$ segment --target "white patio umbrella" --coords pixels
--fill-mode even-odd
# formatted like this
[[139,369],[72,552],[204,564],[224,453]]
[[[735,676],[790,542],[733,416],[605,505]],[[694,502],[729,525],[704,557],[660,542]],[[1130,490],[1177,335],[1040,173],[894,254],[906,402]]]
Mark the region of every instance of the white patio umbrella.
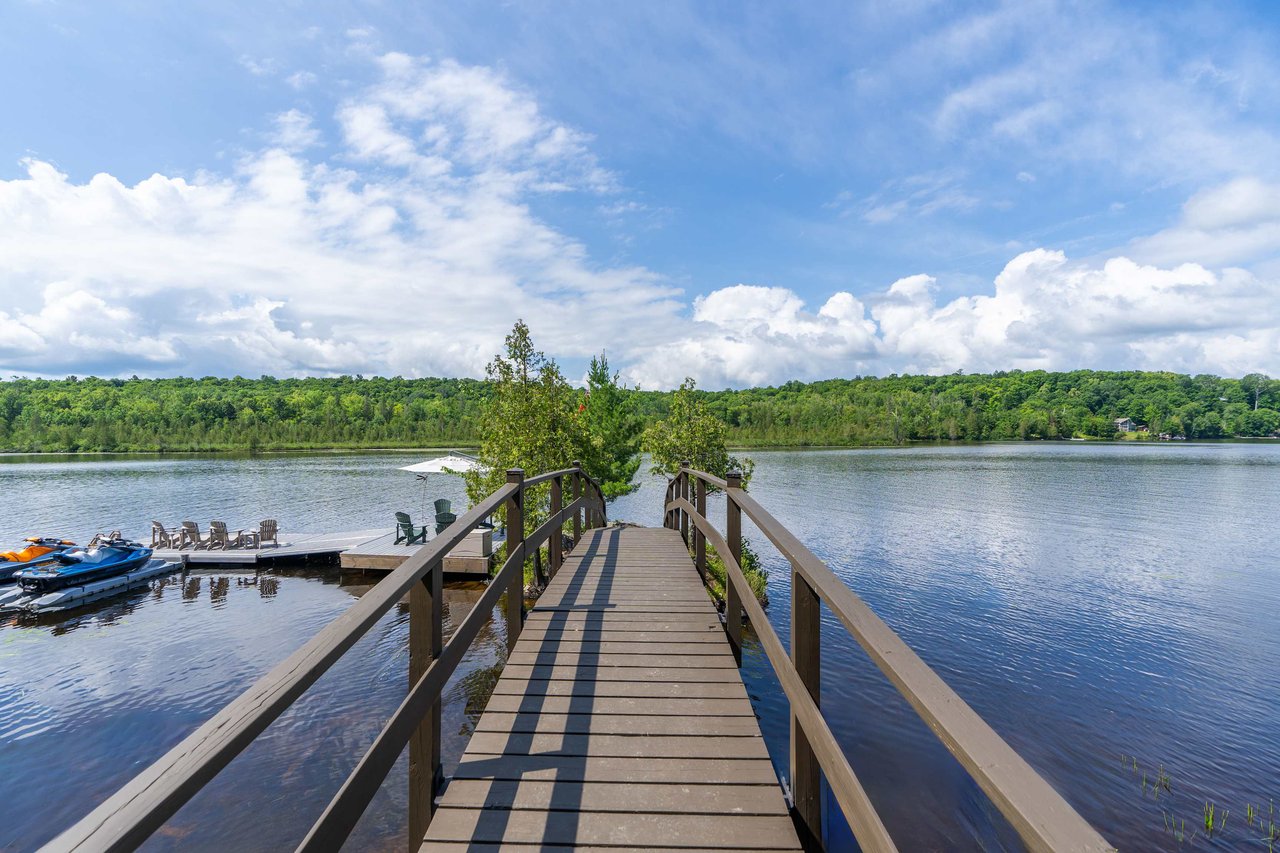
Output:
[[422,484],[422,504],[424,516],[426,514],[427,484],[428,474],[446,474],[458,476],[475,469],[482,467],[480,461],[475,457],[455,451],[449,451],[447,454],[407,466],[402,466],[398,469],[415,473]]
[[411,465],[407,466],[402,466],[399,470],[409,471],[423,476],[434,473],[445,473],[459,475],[481,467],[479,460],[474,457],[451,450],[448,454]]

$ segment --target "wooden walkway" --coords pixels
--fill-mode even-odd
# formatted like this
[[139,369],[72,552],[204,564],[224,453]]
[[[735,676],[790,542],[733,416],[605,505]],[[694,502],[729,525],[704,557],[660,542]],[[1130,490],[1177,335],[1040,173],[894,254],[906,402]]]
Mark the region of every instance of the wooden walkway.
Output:
[[588,531],[534,607],[427,833],[422,851],[571,849],[800,850],[799,841],[724,631],[678,532],[666,529],[617,528]]

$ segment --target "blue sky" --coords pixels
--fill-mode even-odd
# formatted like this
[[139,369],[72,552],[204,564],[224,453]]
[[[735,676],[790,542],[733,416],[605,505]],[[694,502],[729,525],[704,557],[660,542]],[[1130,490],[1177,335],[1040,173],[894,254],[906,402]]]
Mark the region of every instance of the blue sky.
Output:
[[1280,373],[1280,43],[1270,4],[1059,3],[599,4],[398,3],[166,4],[10,1],[0,6],[0,77],[6,84],[0,135],[0,359],[4,374],[349,373],[479,375],[517,315],[529,320],[537,342],[575,374],[602,347],[630,381],[667,387],[688,373],[711,387],[895,372],[1088,367]]

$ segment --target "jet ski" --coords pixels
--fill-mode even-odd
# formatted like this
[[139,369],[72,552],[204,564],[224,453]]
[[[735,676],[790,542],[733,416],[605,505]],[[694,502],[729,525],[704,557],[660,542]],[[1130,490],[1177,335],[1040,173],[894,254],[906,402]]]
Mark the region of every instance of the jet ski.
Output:
[[109,537],[95,537],[88,548],[77,548],[52,553],[52,560],[16,571],[15,576],[24,592],[45,593],[70,586],[76,586],[130,572],[146,564],[154,551],[150,548],[114,535]]
[[0,552],[0,581],[10,580],[16,571],[53,561],[53,554],[68,550],[77,544],[73,541],[47,537],[29,537],[24,540],[26,546],[10,551]]

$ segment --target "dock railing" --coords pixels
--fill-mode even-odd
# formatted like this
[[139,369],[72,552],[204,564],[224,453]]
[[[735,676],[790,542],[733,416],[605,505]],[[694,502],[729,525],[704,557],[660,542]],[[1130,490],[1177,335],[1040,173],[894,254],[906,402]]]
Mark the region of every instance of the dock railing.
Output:
[[[743,488],[740,474],[731,471],[724,480],[684,464],[667,486],[664,526],[680,531],[694,552],[695,566],[706,581],[706,544],[710,544],[725,566],[726,631],[740,663],[744,613],[751,624],[791,706],[789,770],[795,821],[807,848],[822,847],[822,775],[863,851],[870,853],[898,850],[820,710],[821,603],[826,605],[1001,812],[1031,851],[1111,851],[1115,849],[837,576]],[[741,520],[744,513],[790,564],[792,597],[790,655],[771,625],[741,569]],[[706,517],[708,488],[722,490],[726,497],[725,536],[720,534]]]
[[[508,648],[513,648],[523,625],[523,564],[547,542],[551,572],[563,562],[562,529],[571,522],[575,545],[584,529],[605,524],[605,501],[600,487],[575,460],[573,467],[526,478],[520,469],[507,471],[507,482],[422,547],[304,645],[44,849],[54,851],[123,851],[136,849],[266,729],[379,620],[408,594],[410,599],[409,692],[303,840],[298,851],[335,851],[341,848],[408,743],[410,750],[409,845],[416,852],[429,824],[440,779],[440,692],[506,592]],[[443,644],[442,569],[444,556],[490,516],[505,509],[507,524],[507,556],[502,566],[448,642]],[[526,536],[525,498],[530,488],[550,484],[550,517]],[[572,501],[563,504],[565,482],[571,487]]]

